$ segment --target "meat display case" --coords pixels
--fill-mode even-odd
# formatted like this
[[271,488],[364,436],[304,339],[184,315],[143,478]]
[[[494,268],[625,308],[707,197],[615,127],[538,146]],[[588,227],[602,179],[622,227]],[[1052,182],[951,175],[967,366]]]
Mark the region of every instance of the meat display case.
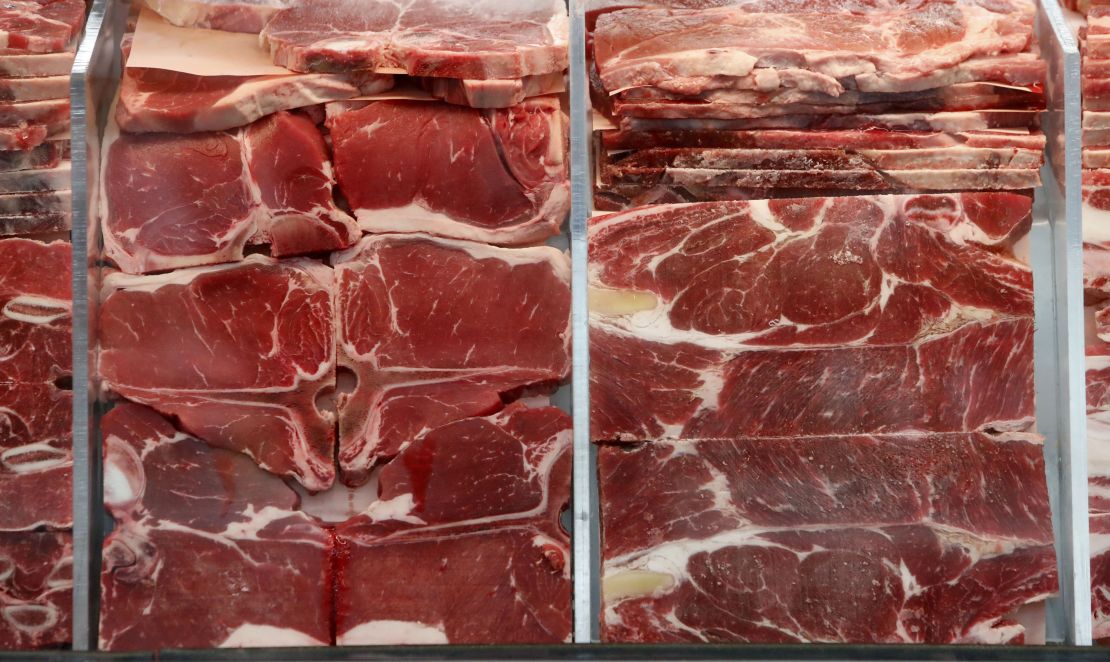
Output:
[[[1050,154],[1037,195],[1030,248],[1035,285],[1035,380],[1038,430],[1045,438],[1045,462],[1055,530],[1060,595],[1049,601],[1046,614],[1047,646],[976,648],[944,646],[709,645],[632,647],[599,643],[601,599],[600,526],[597,451],[590,437],[587,224],[593,214],[592,109],[587,85],[585,0],[571,0],[569,96],[572,207],[568,223],[572,273],[573,374],[568,403],[574,419],[574,456],[571,511],[573,571],[573,645],[524,649],[509,647],[310,648],[273,650],[160,651],[157,659],[398,659],[440,657],[447,659],[513,659],[525,655],[540,658],[649,659],[1101,659],[1091,644],[1089,537],[1088,532],[1080,156],[1081,143],[1079,49],[1054,2],[1042,7],[1037,27],[1049,74],[1046,89],[1049,107],[1043,121]],[[100,397],[93,351],[97,344],[95,323],[104,263],[96,219],[101,139],[121,74],[120,45],[128,16],[128,4],[114,0],[96,0],[89,18],[86,39],[79,50],[72,77],[74,197],[89,204],[75,205],[73,222],[74,266],[74,639],[74,651],[95,651],[97,643],[101,544],[110,522],[103,511],[100,423],[105,409]],[[149,659],[143,655],[98,653],[95,659]]]

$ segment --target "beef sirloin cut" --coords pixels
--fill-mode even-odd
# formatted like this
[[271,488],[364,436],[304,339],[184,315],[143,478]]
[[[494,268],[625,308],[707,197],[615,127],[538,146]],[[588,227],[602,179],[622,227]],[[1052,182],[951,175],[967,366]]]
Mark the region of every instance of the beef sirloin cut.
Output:
[[270,244],[272,254],[278,257],[344,248],[353,244],[360,234],[354,220],[336,206],[332,193],[333,179],[325,142],[311,119],[281,111],[237,131],[188,134],[119,134],[105,149],[103,230],[106,255],[127,273],[138,273],[241,260],[247,243]]
[[216,448],[180,433],[152,410],[125,402],[103,418],[104,456],[104,501],[117,526],[104,542],[99,642],[102,649],[111,651],[225,647],[326,645],[330,640],[330,536],[316,521],[298,510],[299,496],[281,480],[257,468],[247,457]]
[[270,18],[279,10],[292,4],[292,0],[147,0],[146,4],[172,24],[183,27],[199,28],[248,33],[259,33]]
[[354,391],[339,398],[340,447],[339,464],[345,481],[354,485],[365,481],[376,462],[392,457],[419,433],[459,419],[495,413],[508,401],[531,389],[553,389],[569,374],[570,310],[569,263],[566,255],[550,247],[511,249],[420,235],[368,235],[352,250],[335,255],[338,354],[340,364],[358,377]]
[[0,531],[63,530],[71,527],[73,520],[72,465],[72,396],[70,391],[62,390],[49,383],[37,384],[0,383]]
[[180,270],[159,276],[129,276],[117,273],[107,276],[100,314],[100,373],[107,388],[119,395],[174,417],[183,429],[216,446],[245,453],[270,472],[294,478],[311,491],[323,490],[333,485],[334,415],[317,408],[316,399],[335,387],[335,351],[331,269],[312,260],[278,260],[253,255],[240,264]]
[[73,543],[71,534],[60,532],[0,532],[0,649],[7,651],[52,648],[62,648],[72,640]]
[[[362,515],[338,527],[342,552],[337,558],[336,642],[342,645],[376,644],[561,643],[570,637],[569,538],[559,525],[559,516],[569,499],[571,460],[571,418],[555,407],[531,408],[517,402],[494,416],[460,420],[429,431],[399,453],[380,473],[379,499]],[[413,591],[413,578],[429,578]],[[467,607],[480,602],[482,610]]]
[[657,441],[632,448],[603,446],[599,456],[603,533],[603,639],[610,642],[717,642],[1022,643],[1025,628],[1003,616],[1021,606],[1044,599],[1058,589],[1042,444],[1036,435],[958,433],[933,435],[715,439],[698,441]]
[[328,123],[332,136],[338,182],[362,228],[371,232],[420,232],[503,245],[532,244],[556,235],[569,209],[570,198],[566,152],[565,118],[556,97],[540,97],[507,109],[480,110],[440,103],[401,101],[377,102],[333,116]]
[[262,31],[263,43],[270,48],[275,63],[299,72],[319,72],[400,68],[410,75],[473,79],[512,78],[563,71],[567,66],[568,15],[563,0],[405,0],[316,0],[295,4],[278,12]]
[[1029,268],[1008,254],[1008,248],[1029,230],[1031,198],[1016,194],[972,194],[795,199],[650,207],[592,219],[590,227],[592,434],[598,440],[647,440],[664,436],[683,438],[815,435],[1025,428],[1034,414],[1032,371],[1032,277]]

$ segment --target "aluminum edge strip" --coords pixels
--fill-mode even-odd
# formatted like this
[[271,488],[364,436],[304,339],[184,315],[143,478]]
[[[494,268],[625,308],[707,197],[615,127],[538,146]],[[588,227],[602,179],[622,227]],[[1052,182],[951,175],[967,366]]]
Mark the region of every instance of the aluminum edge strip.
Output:
[[[1092,637],[1087,467],[1081,194],[1081,110],[1080,57],[1078,47],[1058,4],[1052,0],[1042,2],[1040,18],[1050,28],[1042,31],[1042,38],[1052,35],[1052,43],[1045,43],[1049,74],[1046,91],[1050,104],[1045,123],[1050,159],[1063,185],[1050,192],[1048,209],[1052,228],[1052,247],[1054,267],[1057,390],[1056,451],[1059,504],[1054,513],[1064,627],[1063,638],[1067,644],[1091,645]],[[1062,144],[1063,154],[1056,153]]]
[[74,196],[71,237],[72,246],[73,402],[73,502],[73,649],[79,651],[89,650],[94,645],[90,588],[93,574],[92,525],[94,515],[92,494],[95,482],[89,431],[91,397],[89,363],[88,222],[91,202],[88,166],[89,138],[96,140],[94,117],[90,117],[87,105],[87,77],[94,50],[110,0],[96,0],[87,18],[83,39],[76,55],[70,77],[72,188]]
[[571,185],[572,197],[570,224],[572,271],[572,338],[573,458],[572,507],[573,511],[573,595],[574,641],[580,643],[596,642],[598,638],[599,572],[597,555],[600,523],[597,516],[596,456],[591,446],[589,428],[589,360],[587,278],[587,223],[591,209],[591,175],[589,147],[589,94],[585,55],[585,0],[570,0],[570,39],[569,44]]

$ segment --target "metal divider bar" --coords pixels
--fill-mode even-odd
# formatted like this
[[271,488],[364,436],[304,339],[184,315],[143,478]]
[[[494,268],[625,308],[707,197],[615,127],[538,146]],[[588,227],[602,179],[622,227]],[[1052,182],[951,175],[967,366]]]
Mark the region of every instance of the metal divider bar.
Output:
[[570,82],[570,141],[572,202],[570,224],[572,264],[572,321],[573,339],[572,360],[573,434],[573,592],[574,640],[580,644],[597,641],[597,588],[600,579],[596,574],[598,527],[596,516],[596,482],[595,457],[591,447],[589,429],[589,359],[587,281],[587,222],[590,215],[592,190],[589,145],[590,134],[588,80],[586,69],[584,0],[570,0],[569,78]]
[[1040,13],[1042,45],[1048,66],[1047,86],[1048,110],[1044,122],[1050,158],[1059,181],[1047,191],[1049,218],[1051,224],[1056,343],[1055,352],[1057,377],[1056,410],[1056,450],[1058,485],[1058,506],[1054,513],[1064,627],[1063,637],[1066,644],[1091,645],[1092,637],[1087,469],[1081,186],[1081,112],[1080,57],[1076,42],[1056,0],[1044,0]]

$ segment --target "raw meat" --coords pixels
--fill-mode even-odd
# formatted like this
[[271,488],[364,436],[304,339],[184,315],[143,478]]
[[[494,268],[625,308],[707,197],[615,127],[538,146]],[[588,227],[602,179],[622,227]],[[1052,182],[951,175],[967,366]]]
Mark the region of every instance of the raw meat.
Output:
[[30,235],[49,234],[68,231],[71,227],[72,219],[70,212],[39,213],[26,215],[16,215],[0,216],[0,236]]
[[293,4],[292,0],[147,0],[146,4],[172,24],[184,27],[200,28],[248,33],[258,33],[278,10]]
[[69,190],[62,191],[46,191],[27,193],[0,194],[0,216],[11,216],[65,213],[71,212],[72,206],[72,196]]
[[247,125],[275,112],[385,91],[394,85],[392,75],[370,76],[362,91],[343,76],[320,74],[250,77],[228,76],[197,76],[165,70],[127,68],[122,79],[120,97],[116,112],[116,120],[122,130],[134,133],[160,132],[183,133],[225,130]]
[[570,311],[569,262],[566,255],[550,247],[511,249],[417,235],[368,235],[353,249],[335,255],[338,354],[340,364],[358,378],[354,392],[339,396],[340,467],[345,483],[362,484],[375,464],[391,457],[422,431],[464,418],[493,414],[506,402],[534,389],[553,389],[569,374]]
[[[53,167],[27,170],[13,170],[0,172],[0,194],[64,190],[70,186],[72,181],[71,163],[66,160]],[[41,147],[52,143],[42,143]],[[11,152],[4,152],[5,157]]]
[[317,397],[328,394],[336,386],[331,269],[311,260],[275,260],[254,254],[240,264],[189,269],[156,276],[129,276],[117,273],[106,277],[100,313],[100,374],[106,388],[127,399],[148,405],[177,420],[184,430],[216,446],[245,453],[270,472],[294,478],[311,491],[325,490],[334,483],[334,415],[316,408]]
[[[56,168],[61,165],[62,159],[68,159],[70,154],[69,140],[47,142],[27,150],[0,151],[0,173],[32,169],[47,169]],[[62,189],[66,186],[56,186],[49,190]]]
[[19,127],[26,123],[40,124],[52,126],[65,122],[68,126],[70,111],[70,104],[68,98],[28,102],[14,102],[0,103],[0,127]]
[[[71,247],[65,242],[43,243],[26,239],[2,239],[0,243],[0,354],[0,384],[50,384],[71,374],[72,367],[71,348]],[[29,414],[23,418],[37,418],[37,414]]]
[[276,64],[300,72],[362,70],[397,68],[410,75],[471,79],[517,78],[566,70],[569,27],[566,6],[562,0],[517,0],[508,4],[499,0],[409,0],[403,4],[388,0],[315,0],[310,3],[299,3],[278,12],[262,31],[262,42],[269,48]]
[[563,86],[563,72],[510,79],[467,80],[447,78],[421,78],[424,89],[434,96],[455,104],[478,108],[506,108],[521,103],[528,98],[556,91]]
[[659,440],[633,448],[601,447],[598,460],[603,520],[603,640],[611,642],[815,642],[1022,643],[1024,629],[1003,616],[1024,604],[1041,600],[1058,590],[1042,445],[1034,434],[963,434],[717,439],[677,442]]
[[1031,198],[1015,194],[970,193],[953,195],[816,198],[650,207],[590,220],[592,435],[599,440],[855,434],[1024,428],[1033,420],[1032,343],[1032,277],[1029,268],[1006,253],[1031,225]]
[[10,78],[42,77],[57,76],[68,76],[72,68],[75,57],[75,49],[64,52],[45,54],[0,54],[0,75]]
[[0,150],[27,150],[42,144],[48,137],[68,131],[69,125],[69,116],[47,124],[35,123],[21,123],[16,126],[0,126]]
[[[428,432],[401,451],[379,474],[379,498],[364,515],[342,524],[337,531],[344,552],[338,556],[337,643],[341,645],[445,643],[562,643],[570,638],[569,538],[559,525],[559,515],[569,500],[571,461],[571,421],[569,415],[554,407],[530,408],[518,403],[491,417],[460,420]],[[370,585],[363,581],[368,572],[379,578]],[[464,607],[481,601],[481,611]]]
[[339,184],[362,228],[371,232],[421,232],[504,245],[532,244],[557,234],[570,206],[565,127],[566,119],[555,97],[540,97],[508,109],[484,111],[435,102],[384,101],[339,114],[329,120]]
[[648,131],[669,130],[721,130],[728,131],[762,129],[802,129],[819,130],[880,129],[951,132],[1002,129],[1028,129],[1038,125],[1040,111],[1024,110],[991,110],[974,111],[946,111],[930,113],[857,114],[847,115],[800,115],[728,120],[700,119],[658,119],[633,117],[621,118],[621,129]]
[[48,77],[0,79],[0,101],[31,101],[66,98],[69,94],[69,76],[60,75]]
[[[0,531],[29,531],[33,529],[66,529],[72,527],[72,394],[47,383],[0,383],[0,505]],[[4,640],[0,623],[0,642]]]
[[343,523],[342,534],[384,538],[410,533],[428,535],[435,532],[491,529],[524,523],[556,531],[559,527],[559,516],[569,501],[572,421],[566,413],[556,407],[531,407],[515,402],[493,416],[461,419],[433,429],[412,440],[378,474],[378,498],[364,513]]
[[269,243],[272,254],[278,257],[344,248],[353,244],[360,235],[356,222],[336,206],[332,196],[333,179],[325,142],[310,118],[281,111],[237,131],[220,133],[117,135],[105,149],[103,230],[106,255],[127,273],[138,273],[241,260],[247,243]]
[[61,648],[71,642],[72,622],[72,585],[73,543],[70,533],[38,532],[20,532],[16,533],[0,533],[0,636],[0,649],[7,651],[52,648]]
[[965,148],[1031,150],[1043,152],[1046,142],[1045,136],[1038,132],[1008,130],[1002,131],[976,130],[948,132],[873,129],[866,130],[792,130],[770,129],[759,130],[651,131],[599,131],[603,148],[610,150],[621,150],[661,148],[693,148],[697,147],[797,150],[812,149],[869,149],[873,150]]
[[84,22],[86,7],[84,0],[7,0],[0,8],[0,48],[25,50],[30,53],[52,53],[66,50],[79,33]]
[[299,496],[281,480],[258,469],[244,456],[218,449],[180,433],[152,410],[125,402],[103,418],[105,504],[117,525],[104,543],[101,583],[100,648],[109,651],[258,646],[327,645],[330,640],[331,577],[329,569],[332,546],[329,534],[314,520],[298,510]]
[[[1087,401],[1087,436],[1089,487],[1089,513],[1090,517],[1093,635],[1096,640],[1110,637],[1110,345],[1088,330],[1086,363]],[[1105,276],[1110,271],[1102,270],[1099,274]]]
[[687,88],[696,87],[700,79],[720,76],[745,77],[756,73],[779,77],[784,72],[818,81],[834,90],[848,80],[856,90],[882,86],[903,89],[922,76],[932,78],[974,57],[1023,52],[1030,44],[1035,3],[1023,0],[991,6],[987,3],[928,2],[855,14],[841,11],[815,12],[775,11],[764,6],[758,12],[736,7],[687,9],[641,8],[615,11],[599,16],[593,35],[595,57],[603,86],[611,91],[678,80]]
[[523,643],[564,643],[570,637],[570,553],[565,541],[529,527],[504,527],[491,530],[430,537],[408,537],[385,543],[355,539],[346,541],[345,554],[349,555],[339,576],[337,645]]

